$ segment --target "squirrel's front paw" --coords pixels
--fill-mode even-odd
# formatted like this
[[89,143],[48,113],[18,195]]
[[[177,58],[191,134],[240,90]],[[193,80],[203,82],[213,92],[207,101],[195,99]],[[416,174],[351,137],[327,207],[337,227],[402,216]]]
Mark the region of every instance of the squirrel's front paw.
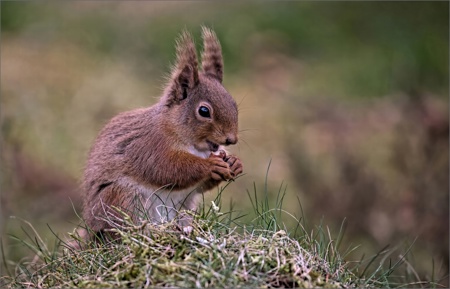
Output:
[[223,160],[222,157],[214,155],[210,155],[209,159],[212,165],[211,177],[213,180],[220,181],[224,180],[226,181],[232,179],[233,177],[231,173],[230,167],[228,163]]
[[237,157],[233,155],[232,155],[225,157],[225,160],[228,164],[230,168],[231,174],[233,178],[237,176],[243,172],[243,165],[240,159]]

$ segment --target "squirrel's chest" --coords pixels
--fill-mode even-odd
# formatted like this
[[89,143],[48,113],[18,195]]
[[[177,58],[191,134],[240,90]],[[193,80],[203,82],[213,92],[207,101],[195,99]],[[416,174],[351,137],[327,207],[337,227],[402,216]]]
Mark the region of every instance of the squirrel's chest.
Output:
[[126,180],[122,180],[123,183],[126,183],[127,187],[137,195],[139,204],[136,204],[136,211],[142,211],[143,217],[147,217],[156,223],[169,221],[173,219],[184,210],[195,211],[197,208],[201,199],[202,191],[196,186],[179,190],[175,190],[165,187],[158,188],[140,184],[127,178]]
[[192,146],[187,149],[187,153],[188,151],[189,153],[204,159],[208,158],[211,152],[209,151],[200,151],[195,148]]

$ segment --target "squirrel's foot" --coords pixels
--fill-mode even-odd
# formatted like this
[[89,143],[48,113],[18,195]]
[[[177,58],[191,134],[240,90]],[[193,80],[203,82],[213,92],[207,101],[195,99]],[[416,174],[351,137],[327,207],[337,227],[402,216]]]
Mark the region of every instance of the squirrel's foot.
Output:
[[186,226],[182,227],[182,230],[185,235],[190,235],[192,233],[193,229],[193,227],[189,225],[190,226]]

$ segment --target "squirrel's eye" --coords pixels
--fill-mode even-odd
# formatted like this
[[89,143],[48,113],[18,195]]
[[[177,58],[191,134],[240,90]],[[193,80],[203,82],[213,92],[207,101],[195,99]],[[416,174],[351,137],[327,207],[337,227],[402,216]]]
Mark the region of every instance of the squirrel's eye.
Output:
[[201,106],[198,111],[199,115],[206,118],[210,118],[211,117],[210,112],[210,111],[207,107],[203,106]]

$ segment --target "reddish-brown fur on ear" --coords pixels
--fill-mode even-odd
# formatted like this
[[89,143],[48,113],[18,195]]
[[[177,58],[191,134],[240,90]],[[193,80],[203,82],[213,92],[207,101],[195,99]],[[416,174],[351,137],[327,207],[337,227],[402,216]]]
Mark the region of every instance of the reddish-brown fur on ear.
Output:
[[213,31],[206,27],[202,27],[202,35],[203,39],[204,47],[202,55],[202,64],[203,72],[207,75],[211,76],[222,82],[223,76],[223,59],[222,54],[221,47],[216,35]]
[[193,88],[199,83],[198,70],[198,63],[195,45],[189,32],[184,31],[177,41],[177,45],[176,49],[177,53],[177,59],[175,64],[172,69],[170,81],[165,91],[166,101],[166,105],[170,106],[175,103],[183,99],[185,94],[184,90]]

